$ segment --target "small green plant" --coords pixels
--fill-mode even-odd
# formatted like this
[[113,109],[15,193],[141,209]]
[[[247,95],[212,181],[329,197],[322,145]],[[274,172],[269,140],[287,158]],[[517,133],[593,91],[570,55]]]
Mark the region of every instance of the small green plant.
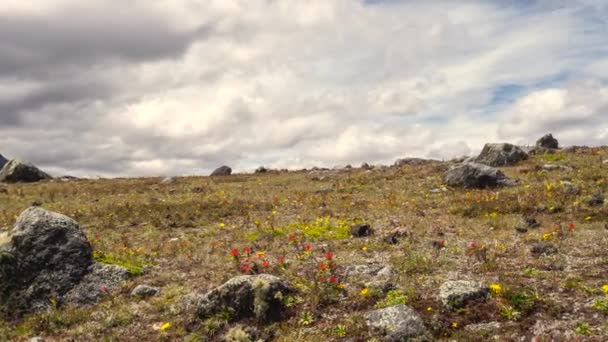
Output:
[[591,329],[589,324],[585,322],[579,322],[576,327],[575,329],[575,333],[578,335],[584,335],[582,336],[588,335],[591,333]]
[[608,313],[608,299],[597,299],[593,302],[592,306],[595,310],[596,309],[605,313]]
[[509,320],[514,321],[518,320],[521,316],[521,313],[511,306],[507,305],[503,305],[499,307],[501,315],[505,318]]
[[344,325],[340,324],[338,324],[334,330],[335,334],[339,337],[343,337],[346,336],[346,328]]
[[298,320],[298,324],[302,325],[303,326],[307,326],[313,324],[315,321],[314,315],[311,312],[307,311],[303,311],[300,315],[299,319]]
[[383,308],[397,305],[401,304],[405,304],[409,301],[408,296],[401,291],[399,290],[392,290],[387,293],[387,294],[385,298],[377,303],[376,303],[375,307],[378,308]]
[[134,258],[124,258],[118,257],[112,254],[98,251],[93,251],[93,257],[96,261],[107,264],[111,264],[115,265],[120,266],[128,270],[131,274],[136,276],[143,274],[144,270],[142,262]]

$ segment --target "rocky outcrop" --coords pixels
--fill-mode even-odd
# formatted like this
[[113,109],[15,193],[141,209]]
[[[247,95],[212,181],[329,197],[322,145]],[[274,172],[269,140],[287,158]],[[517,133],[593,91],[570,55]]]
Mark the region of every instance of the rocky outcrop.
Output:
[[0,156],[0,171],[8,161],[8,159],[6,159],[1,153]]
[[[32,207],[23,212],[19,217],[14,227],[0,247],[0,303],[4,314],[16,315],[26,312],[44,310],[53,305],[60,305],[65,302],[91,303],[98,299],[94,291],[103,292],[128,277],[128,272],[117,266],[98,264],[92,258],[91,246],[77,222],[66,216],[48,211],[39,207]],[[84,293],[80,297],[77,293]]]
[[501,166],[510,166],[528,158],[528,154],[521,149],[520,147],[507,143],[492,144],[488,143],[484,147],[479,155],[474,162],[494,167]]
[[48,174],[44,172],[32,164],[18,159],[14,159],[5,164],[0,173],[0,182],[14,183],[21,182],[37,182],[42,180],[51,179],[52,177]]
[[444,174],[444,182],[448,185],[469,188],[483,188],[510,185],[514,183],[507,178],[505,174],[498,169],[485,165],[477,163],[464,163],[453,167]]
[[232,171],[232,170],[230,167],[226,166],[221,166],[213,171],[210,175],[211,176],[227,176],[231,175]]
[[551,133],[549,133],[540,138],[536,141],[536,146],[537,148],[550,149],[555,149],[559,148],[559,145],[558,140],[553,137]]

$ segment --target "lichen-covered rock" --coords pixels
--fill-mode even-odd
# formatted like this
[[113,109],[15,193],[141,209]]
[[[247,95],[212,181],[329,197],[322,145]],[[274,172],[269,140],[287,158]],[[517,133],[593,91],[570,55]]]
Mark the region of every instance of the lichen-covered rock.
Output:
[[12,183],[23,182],[37,182],[42,180],[51,179],[52,177],[38,168],[32,164],[18,159],[14,159],[5,164],[0,171],[0,182]]
[[398,273],[390,266],[379,263],[371,263],[373,264],[352,265],[345,267],[344,274],[346,281],[350,284],[355,284],[367,287],[379,289],[383,291],[387,291],[393,288]]
[[507,178],[505,174],[496,168],[477,163],[464,163],[453,167],[445,173],[444,180],[447,185],[469,188],[484,188],[511,185],[514,183]]
[[231,175],[232,171],[232,170],[230,167],[226,166],[221,166],[213,171],[210,175],[211,176],[227,176]]
[[223,284],[210,291],[199,299],[196,305],[196,313],[199,318],[203,319],[217,313],[226,311],[230,313],[233,319],[254,318],[261,322],[276,321],[284,317],[284,305],[282,299],[285,296],[295,292],[295,289],[285,281],[278,277],[266,274],[260,274],[258,275],[244,275],[235,277]]
[[476,163],[497,167],[498,166],[510,166],[528,158],[528,154],[519,147],[508,143],[501,143],[497,144],[487,143],[484,147],[479,155],[475,160]]
[[159,288],[150,286],[145,284],[143,284],[136,286],[131,292],[131,296],[135,297],[144,298],[156,296],[160,291]]
[[458,280],[456,281],[448,281],[441,285],[439,294],[440,300],[446,308],[453,309],[460,308],[466,306],[468,302],[487,299],[489,295],[489,291],[488,287],[483,285],[479,282],[463,280]]
[[103,269],[107,266],[97,265],[92,257],[91,247],[86,237],[77,222],[66,216],[48,211],[39,207],[32,207],[23,212],[19,217],[13,229],[0,247],[0,305],[3,314],[18,315],[25,312],[44,310],[51,306],[51,298],[56,305],[64,303],[73,289],[91,274],[98,274],[97,269]]
[[123,282],[129,279],[131,275],[127,269],[116,265],[112,265],[94,262],[89,268],[87,273],[79,283],[75,285],[73,289],[65,296],[65,302],[80,305],[88,305],[97,303],[105,296],[119,289]]
[[537,256],[544,255],[549,255],[558,253],[558,249],[552,243],[546,242],[538,242],[540,243],[536,243],[531,246],[531,252],[532,254]]
[[429,340],[429,336],[423,321],[417,313],[411,308],[405,305],[399,305],[370,311],[365,314],[365,319],[367,325],[373,333],[382,336],[383,340],[389,342],[396,342],[416,340],[419,341]]

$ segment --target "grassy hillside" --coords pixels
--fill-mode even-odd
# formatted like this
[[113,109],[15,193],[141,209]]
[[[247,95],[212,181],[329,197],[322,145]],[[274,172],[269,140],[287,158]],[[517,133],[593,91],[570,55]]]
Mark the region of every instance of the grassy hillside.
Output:
[[[158,178],[97,180],[0,185],[0,229],[10,230],[17,215],[34,203],[76,219],[86,232],[98,260],[126,267],[137,275],[118,292],[108,294],[106,299],[96,306],[81,308],[63,307],[0,324],[0,339],[26,339],[35,335],[58,340],[177,340],[204,341],[218,339],[231,327],[221,315],[199,323],[180,305],[186,294],[204,292],[243,272],[266,272],[286,278],[301,290],[290,302],[291,319],[258,328],[277,341],[375,341],[366,329],[361,315],[372,308],[406,302],[419,313],[436,339],[484,341],[497,334],[501,340],[559,332],[568,339],[608,341],[608,288],[601,288],[608,283],[608,205],[591,206],[586,202],[596,193],[607,193],[608,169],[608,148],[582,148],[575,151],[534,156],[514,167],[500,168],[510,177],[520,181],[516,187],[480,190],[446,188],[441,178],[449,163],[382,168],[367,171],[360,169],[323,172],[302,172],[179,178],[176,184],[163,185]],[[492,299],[454,311],[445,310],[438,299],[439,286],[447,279],[473,279],[492,286]],[[342,277],[345,266],[372,262],[390,265],[400,273],[393,290],[387,292],[365,287]],[[137,284],[160,286],[160,295],[144,301],[128,295]],[[548,256],[531,254],[530,247],[541,240],[552,243],[559,252]],[[370,237],[352,238],[349,229],[355,223],[369,223],[375,233]],[[241,265],[230,252],[242,260],[249,247],[255,264]],[[572,169],[542,170],[544,164],[566,165]],[[527,228],[525,218],[534,217],[540,224],[540,228]],[[321,264],[329,258],[338,266],[328,271]],[[395,245],[384,240],[394,235],[398,241]],[[486,327],[479,323],[496,322]]]

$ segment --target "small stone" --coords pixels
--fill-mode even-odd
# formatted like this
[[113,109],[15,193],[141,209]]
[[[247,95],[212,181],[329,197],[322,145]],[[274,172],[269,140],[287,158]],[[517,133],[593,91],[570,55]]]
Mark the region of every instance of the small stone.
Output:
[[148,285],[143,284],[136,286],[132,291],[130,295],[134,297],[145,298],[156,296],[160,291],[159,288],[150,286]]
[[528,231],[528,229],[526,228],[520,227],[516,227],[515,230],[519,233],[527,233]]
[[594,194],[587,202],[587,204],[590,206],[601,206],[604,204],[605,198],[602,194]]
[[546,242],[540,242],[532,245],[531,249],[531,253],[534,255],[538,256],[543,255],[549,255],[558,253],[558,249],[552,243]]
[[365,237],[370,236],[373,232],[369,225],[367,224],[358,224],[351,226],[351,227],[350,231],[352,236],[357,237]]
[[167,177],[162,180],[161,179],[161,184],[173,184],[177,182],[177,177],[173,176],[171,177]]
[[525,220],[528,228],[538,228],[541,226],[534,217],[527,217]]
[[456,281],[448,281],[440,286],[440,292],[439,296],[442,303],[449,309],[457,309],[466,306],[468,302],[487,299],[489,294],[489,288],[475,281],[458,280]]

